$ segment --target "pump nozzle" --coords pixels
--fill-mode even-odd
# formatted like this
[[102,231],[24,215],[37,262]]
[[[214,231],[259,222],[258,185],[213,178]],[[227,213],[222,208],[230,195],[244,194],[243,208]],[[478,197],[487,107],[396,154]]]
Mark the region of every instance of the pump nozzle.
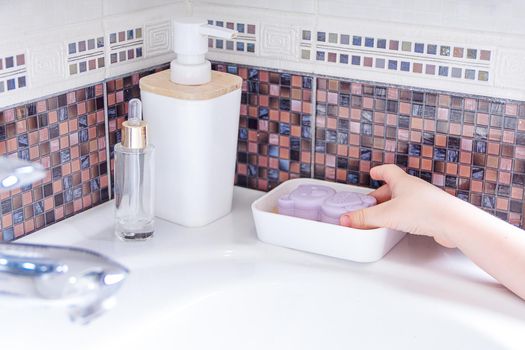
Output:
[[211,80],[211,63],[204,58],[208,50],[208,36],[212,36],[227,39],[233,39],[238,35],[236,31],[221,27],[209,25],[205,20],[188,17],[178,19],[174,21],[174,39],[173,43],[174,51],[177,55],[177,59],[172,61],[170,66],[171,70],[171,81],[178,84],[189,85],[199,85],[207,83]]
[[238,32],[234,30],[228,29],[221,27],[206,24],[200,26],[200,33],[203,35],[211,36],[226,39],[235,39],[237,36]]

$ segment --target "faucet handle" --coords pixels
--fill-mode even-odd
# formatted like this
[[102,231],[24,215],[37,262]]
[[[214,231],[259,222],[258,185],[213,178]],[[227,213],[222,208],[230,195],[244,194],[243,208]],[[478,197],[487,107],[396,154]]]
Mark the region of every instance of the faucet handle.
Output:
[[98,253],[84,249],[77,248],[34,244],[10,243],[0,243],[0,280],[7,282],[0,284],[0,295],[6,295],[45,301],[59,301],[70,306],[75,314],[70,314],[73,320],[83,323],[90,321],[94,313],[99,314],[102,306],[107,307],[105,300],[112,298],[121,286],[129,273],[128,269],[116,262]]
[[45,177],[46,172],[44,168],[41,164],[14,158],[0,157],[0,190],[8,190],[27,185],[37,181]]

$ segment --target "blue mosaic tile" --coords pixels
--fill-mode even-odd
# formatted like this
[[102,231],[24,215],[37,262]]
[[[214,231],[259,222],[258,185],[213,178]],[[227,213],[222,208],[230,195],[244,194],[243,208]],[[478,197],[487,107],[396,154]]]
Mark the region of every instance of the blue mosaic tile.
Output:
[[397,61],[395,60],[389,60],[388,63],[388,69],[391,70],[397,70]]
[[441,76],[446,76],[444,77],[448,76],[448,72],[449,68],[446,66],[439,66],[438,74]]
[[428,44],[430,45],[427,45],[427,54],[431,54],[433,55],[437,54],[437,45],[432,44]]
[[2,232],[3,240],[6,241],[12,241],[14,238],[14,228],[12,227],[8,227],[10,228],[3,229]]

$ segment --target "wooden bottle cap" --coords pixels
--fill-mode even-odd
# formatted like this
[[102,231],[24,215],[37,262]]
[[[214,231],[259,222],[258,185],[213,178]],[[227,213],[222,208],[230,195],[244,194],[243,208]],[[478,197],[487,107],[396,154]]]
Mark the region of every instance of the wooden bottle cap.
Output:
[[170,69],[146,76],[140,79],[139,84],[141,91],[145,91],[164,96],[187,100],[206,100],[215,98],[236,90],[242,88],[242,78],[231,74],[216,71],[212,71],[212,79],[209,83],[201,85],[182,85],[173,83],[170,79]]

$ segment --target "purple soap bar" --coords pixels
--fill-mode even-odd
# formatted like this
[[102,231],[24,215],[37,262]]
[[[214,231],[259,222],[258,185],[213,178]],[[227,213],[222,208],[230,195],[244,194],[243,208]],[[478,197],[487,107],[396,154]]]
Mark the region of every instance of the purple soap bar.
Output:
[[359,193],[346,191],[342,191],[327,199],[325,201],[321,207],[321,221],[334,224],[339,224],[340,216],[345,213],[376,205],[376,199],[371,196]]
[[278,212],[281,214],[299,217],[307,219],[316,220],[320,220],[320,208],[324,201],[335,194],[335,190],[327,186],[317,185],[300,185],[289,194],[282,196],[278,201]]

